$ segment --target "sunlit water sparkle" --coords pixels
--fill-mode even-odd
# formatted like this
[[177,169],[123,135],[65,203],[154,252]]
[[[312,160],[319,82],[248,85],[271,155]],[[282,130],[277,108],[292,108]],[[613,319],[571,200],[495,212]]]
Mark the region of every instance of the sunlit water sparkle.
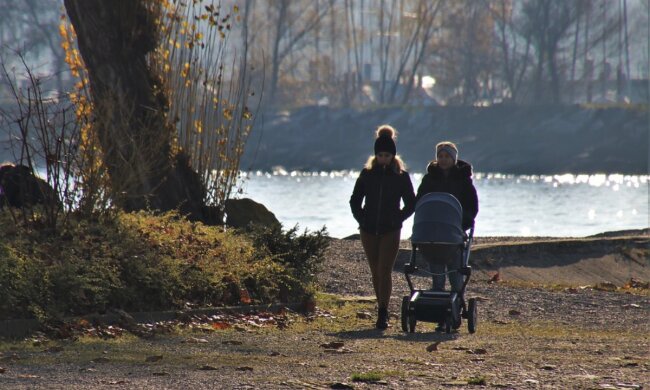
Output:
[[[613,174],[513,175],[494,173],[475,173],[474,180],[480,202],[480,210],[476,223],[476,236],[585,236],[607,231],[646,228],[650,225],[648,209],[650,176]],[[359,171],[313,172],[290,172],[279,170],[272,173],[264,172],[243,173],[241,197],[249,197],[267,206],[287,228],[298,224],[301,229],[317,230],[325,225],[331,236],[341,238],[358,232],[357,225],[350,212],[348,201]],[[402,237],[408,239],[412,226],[412,216],[403,224]],[[415,173],[410,176],[416,190],[422,178],[422,173]]]

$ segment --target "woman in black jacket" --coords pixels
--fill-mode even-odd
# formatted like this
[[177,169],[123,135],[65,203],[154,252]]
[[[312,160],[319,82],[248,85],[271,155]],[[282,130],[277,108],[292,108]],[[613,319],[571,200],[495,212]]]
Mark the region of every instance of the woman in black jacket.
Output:
[[[357,179],[350,201],[351,212],[359,224],[361,240],[370,266],[372,281],[378,304],[378,316],[376,324],[377,329],[386,329],[388,325],[388,306],[392,289],[392,271],[398,251],[402,222],[414,212],[415,196],[410,178],[401,159],[396,154],[395,138],[397,133],[391,126],[383,125],[377,129],[374,147],[375,156],[371,156]],[[404,207],[400,209],[400,200],[403,200]]]
[[[426,194],[432,192],[443,192],[450,193],[458,199],[463,209],[462,225],[464,230],[473,227],[475,218],[478,212],[478,196],[472,181],[472,166],[468,163],[458,159],[458,148],[454,143],[446,141],[436,144],[436,160],[429,163],[426,174],[423,178],[417,192],[417,201]],[[444,291],[445,283],[445,269],[447,269],[452,291],[461,291],[463,277],[456,271],[461,267],[462,261],[458,247],[432,244],[422,247],[422,254],[429,264],[433,277],[433,290]]]

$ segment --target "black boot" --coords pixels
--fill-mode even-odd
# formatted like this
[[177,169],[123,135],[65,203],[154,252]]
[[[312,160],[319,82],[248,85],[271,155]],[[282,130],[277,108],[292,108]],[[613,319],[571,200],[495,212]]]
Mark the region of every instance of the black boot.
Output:
[[387,329],[388,327],[388,312],[387,308],[379,308],[378,311],[378,315],[376,324],[376,328],[382,330]]

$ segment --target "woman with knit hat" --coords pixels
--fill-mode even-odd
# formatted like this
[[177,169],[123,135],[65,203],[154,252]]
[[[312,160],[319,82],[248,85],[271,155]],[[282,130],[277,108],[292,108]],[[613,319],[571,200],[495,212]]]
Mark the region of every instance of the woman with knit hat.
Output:
[[[435,148],[436,154],[436,159],[430,162],[427,168],[427,172],[418,188],[416,199],[418,200],[427,193],[434,192],[443,192],[450,193],[459,200],[463,210],[462,229],[467,230],[474,226],[474,220],[478,212],[478,196],[472,181],[472,166],[467,162],[458,159],[458,147],[453,143],[446,140],[437,144]],[[457,252],[459,248],[446,245],[439,245],[433,244],[421,247],[421,254],[427,261],[433,274],[433,290],[442,291],[445,287],[445,269],[447,269],[452,291],[461,291],[463,278],[457,271],[461,266],[461,257]],[[441,326],[436,330],[442,330]]]
[[[369,159],[356,181],[350,201],[351,212],[359,224],[361,240],[370,268],[374,290],[377,298],[378,312],[376,327],[383,330],[388,327],[388,308],[392,287],[392,271],[398,252],[402,222],[414,213],[415,197],[409,174],[405,170],[405,165],[396,153],[395,139],[397,134],[394,128],[388,125],[382,125],[377,129],[373,155]],[[400,200],[404,202],[404,207],[400,209]]]

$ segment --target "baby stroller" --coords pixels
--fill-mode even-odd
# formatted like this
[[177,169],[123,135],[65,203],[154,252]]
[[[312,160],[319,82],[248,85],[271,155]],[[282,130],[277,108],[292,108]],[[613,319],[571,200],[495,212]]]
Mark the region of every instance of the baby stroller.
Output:
[[[473,238],[474,226],[467,235],[462,226],[462,207],[459,201],[451,194],[439,192],[434,192],[425,195],[417,202],[411,239],[412,250],[410,262],[405,264],[404,270],[411,294],[403,297],[401,309],[401,325],[404,332],[414,332],[417,321],[442,323],[447,334],[461,327],[461,318],[467,319],[468,333],[475,333],[477,324],[477,300],[471,297],[466,304],[464,297],[465,290],[471,275],[471,268],[468,264],[471,244]],[[452,270],[448,272],[460,272],[464,277],[460,292],[448,291],[436,291],[415,289],[410,276],[419,271],[416,261],[418,249],[431,244],[440,244],[458,246],[462,249],[457,252],[462,258],[462,265],[458,271]],[[434,274],[421,270],[426,275]]]

